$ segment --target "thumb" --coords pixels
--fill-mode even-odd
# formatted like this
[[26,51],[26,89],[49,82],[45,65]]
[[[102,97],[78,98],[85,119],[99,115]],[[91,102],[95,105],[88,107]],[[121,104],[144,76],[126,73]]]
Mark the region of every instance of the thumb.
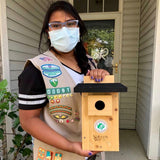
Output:
[[86,75],[87,76],[91,75],[90,74],[90,70],[89,69]]

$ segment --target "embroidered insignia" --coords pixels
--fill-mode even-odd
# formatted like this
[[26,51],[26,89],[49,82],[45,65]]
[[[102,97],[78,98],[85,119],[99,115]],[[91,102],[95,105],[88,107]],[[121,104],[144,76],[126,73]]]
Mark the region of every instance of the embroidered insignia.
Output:
[[39,60],[48,61],[52,61],[52,59],[47,57],[42,57],[38,59],[41,59]]
[[51,114],[58,113],[66,113],[64,114],[72,115],[72,113],[64,110],[57,110],[55,111],[50,111]]
[[56,78],[52,78],[54,79],[50,79],[50,84],[54,87],[56,87],[58,84],[58,79]]
[[55,115],[53,116],[57,119],[65,119],[69,117],[65,115],[64,115]]
[[49,151],[46,151],[46,155],[45,160],[52,160],[53,158],[53,152]]
[[51,103],[54,104],[56,102],[53,100],[51,100]]
[[62,154],[60,153],[55,153],[55,155],[54,160],[62,160]]
[[56,99],[56,103],[60,103],[60,99]]
[[40,147],[39,147],[38,151],[38,155],[36,160],[52,160],[53,158],[53,152],[49,151],[47,151],[44,149]]
[[[48,95],[53,95],[66,94],[71,93],[71,91],[70,87],[63,87],[59,88],[50,88],[46,89],[47,96]],[[55,97],[55,99],[56,99],[56,98]]]
[[52,64],[45,64],[41,66],[42,71],[43,75],[49,78],[52,78],[60,76],[62,73],[59,66]]
[[62,105],[57,105],[59,106],[53,106],[48,108],[51,110],[61,109],[65,109],[71,111],[72,111],[72,108],[68,106]]
[[45,156],[45,150],[43,148],[39,147],[38,152],[37,160],[44,160]]

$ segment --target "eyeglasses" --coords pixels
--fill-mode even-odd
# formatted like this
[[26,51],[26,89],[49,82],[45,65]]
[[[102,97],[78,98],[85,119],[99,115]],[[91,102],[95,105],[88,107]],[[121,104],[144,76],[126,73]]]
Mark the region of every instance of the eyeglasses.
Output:
[[78,20],[70,20],[63,23],[61,22],[52,22],[47,25],[53,30],[57,30],[60,29],[64,26],[68,28],[73,28],[78,26]]

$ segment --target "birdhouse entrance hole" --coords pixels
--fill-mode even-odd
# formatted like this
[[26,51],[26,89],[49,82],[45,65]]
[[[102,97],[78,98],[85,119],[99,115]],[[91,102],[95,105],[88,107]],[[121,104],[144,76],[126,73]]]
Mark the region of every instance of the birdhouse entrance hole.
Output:
[[103,110],[105,107],[105,103],[102,101],[100,100],[95,103],[95,108],[98,110]]

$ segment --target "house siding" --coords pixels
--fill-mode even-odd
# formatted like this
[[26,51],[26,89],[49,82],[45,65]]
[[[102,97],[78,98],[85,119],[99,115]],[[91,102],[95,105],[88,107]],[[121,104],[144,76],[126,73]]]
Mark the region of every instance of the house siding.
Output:
[[19,0],[7,0],[7,15],[8,37],[9,56],[10,74],[10,81],[11,91],[16,92],[17,92],[18,88],[18,75],[22,72],[26,60],[35,56],[39,53],[37,47],[38,49],[39,39],[40,33],[46,11],[50,3],[49,0],[27,0],[23,1]]
[[137,82],[138,62],[138,58],[139,38],[139,25],[140,5],[140,0],[124,0],[122,14],[122,48],[121,69],[121,83],[122,83],[128,87],[128,92],[126,93],[121,93],[120,96],[120,128],[129,129],[135,129],[136,108],[136,104],[137,86]]
[[[0,42],[0,82],[2,79],[2,62],[1,49],[1,40]],[[1,39],[1,34],[0,37]]]
[[150,113],[151,96],[152,76],[152,69],[153,71],[152,65],[153,61],[154,37],[155,27],[156,7],[156,0],[141,0],[140,15],[140,39],[139,52],[138,59],[139,57],[138,78],[138,82],[137,103],[137,113],[136,128],[144,147],[145,151],[147,151],[149,137],[149,133]]

